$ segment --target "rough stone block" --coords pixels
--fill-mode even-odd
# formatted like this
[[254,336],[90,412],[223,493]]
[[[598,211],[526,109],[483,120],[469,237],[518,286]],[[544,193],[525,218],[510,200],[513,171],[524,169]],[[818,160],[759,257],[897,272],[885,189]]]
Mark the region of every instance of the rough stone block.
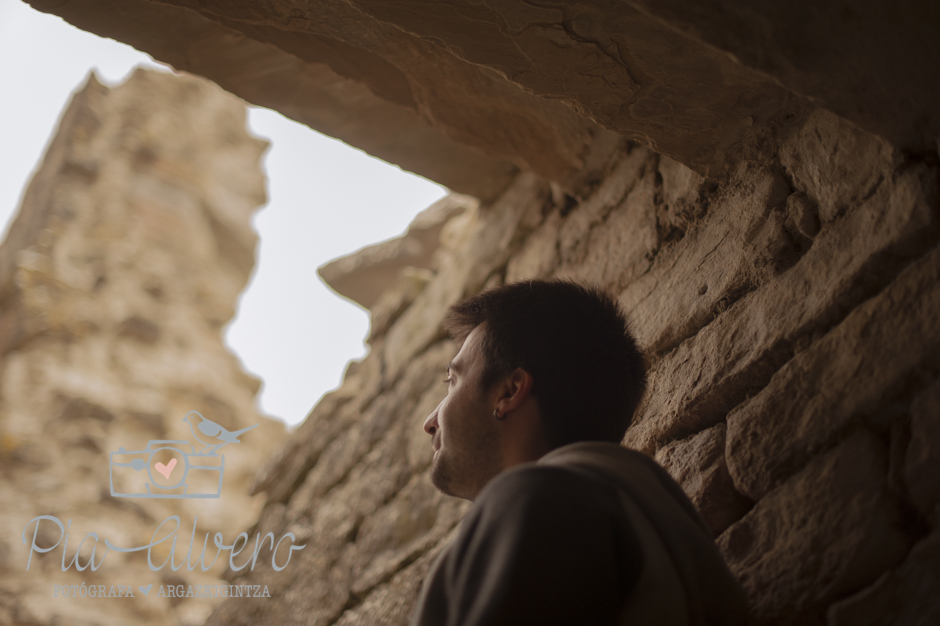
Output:
[[798,192],[791,195],[787,200],[786,210],[787,214],[786,221],[788,230],[798,241],[802,247],[808,248],[819,231],[820,227],[818,212],[818,208],[803,192]]
[[[414,424],[423,420],[425,416],[414,414],[416,406],[428,389],[440,389],[439,378],[447,361],[453,356],[453,347],[446,342],[439,342],[413,360],[404,374],[391,389],[376,398],[370,405],[360,412],[347,405],[343,407],[337,421],[337,428],[344,428],[322,450],[301,484],[291,496],[290,505],[291,516],[299,515],[324,494],[336,485],[359,464],[364,455],[375,447],[380,440],[399,436],[399,431],[409,432]],[[402,450],[407,451],[407,440],[402,440]]]
[[[849,310],[890,282],[902,261],[924,250],[936,239],[938,194],[932,170],[914,165],[881,184],[871,199],[821,230],[811,248],[793,267],[740,300],[659,362],[652,370],[647,398],[625,439],[625,445],[648,452],[668,441],[718,422],[752,391],[762,388],[789,358],[798,339],[832,326]],[[633,316],[642,324],[642,316]],[[676,275],[684,274],[678,267]]]
[[531,235],[527,237],[521,249],[508,262],[506,276],[506,284],[533,278],[547,278],[559,263],[558,237],[562,218],[559,210],[554,210],[546,219]]
[[912,152],[934,151],[940,128],[940,89],[935,80],[938,57],[935,34],[940,28],[940,15],[932,3],[887,4],[873,0],[855,2],[849,14],[840,5],[803,0],[792,2],[724,3],[705,7],[693,0],[630,0],[631,4],[697,39],[711,43],[743,65],[751,67],[797,93],[804,94],[816,104]]
[[731,524],[739,519],[751,508],[752,502],[737,492],[729,475],[725,459],[726,425],[719,424],[686,439],[668,444],[657,452],[655,458],[670,474],[684,490],[703,517],[714,535],[718,536]]
[[[460,0],[444,8],[435,2],[402,3],[354,0],[359,8],[408,32],[439,42],[443,48],[467,61],[492,68],[523,89],[566,104],[581,115],[631,139],[639,140],[703,173],[717,171],[716,162],[732,156],[732,146],[791,104],[785,93],[761,75],[734,62],[711,47],[701,47],[698,42],[624,3],[590,2],[545,6],[515,0],[486,4]],[[668,124],[661,121],[668,114]]]
[[394,575],[389,582],[381,585],[374,590],[358,604],[346,611],[336,623],[336,626],[356,626],[364,624],[380,626],[405,626],[410,623],[420,589],[425,576],[444,548],[456,537],[457,528],[450,533],[431,550],[404,569]]
[[425,269],[407,267],[402,270],[401,275],[392,287],[385,290],[371,307],[369,343],[384,335],[391,326],[415,299],[433,277],[433,272]]
[[391,578],[394,574],[438,543],[458,524],[469,507],[470,502],[442,495],[431,483],[427,471],[413,476],[408,485],[389,503],[364,520],[354,541],[338,566],[348,565],[353,573],[354,581],[350,589],[355,596],[363,597],[379,584]]
[[[911,438],[905,456],[903,475],[909,497],[916,507],[925,515],[932,511],[940,501],[940,380],[915,397],[911,406]],[[930,335],[930,331],[924,329],[925,338]]]
[[279,451],[274,454],[257,474],[251,493],[267,492],[267,502],[272,503],[285,502],[316,462],[322,452],[348,424],[342,417],[347,414],[340,411],[352,400],[351,386],[346,381],[340,389],[324,395],[307,417]]
[[611,172],[594,192],[567,215],[559,230],[558,247],[563,265],[578,266],[582,263],[588,250],[588,240],[592,229],[598,226],[615,207],[619,205],[641,178],[652,163],[651,153],[645,148],[634,146],[616,164]]
[[836,603],[829,608],[828,621],[829,626],[927,626],[940,623],[940,533],[936,532],[916,544],[901,565],[885,573],[876,583],[851,597]]
[[474,198],[457,194],[450,194],[419,213],[402,236],[365,247],[354,253],[334,260],[318,268],[318,274],[334,291],[368,309],[372,308],[383,292],[396,282],[405,268],[435,269],[435,253],[439,247],[441,230],[449,220],[467,211],[474,211],[479,203]]
[[[662,244],[649,271],[627,286],[618,297],[634,324],[641,343],[649,353],[658,354],[671,349],[703,327],[758,280],[756,274],[765,275],[760,260],[771,251],[781,248],[785,233],[767,222],[772,210],[785,202],[789,188],[785,180],[764,168],[746,162],[736,170],[727,191],[710,200],[711,207],[705,219],[690,226],[682,238],[670,245]],[[662,190],[666,194],[665,177]]]
[[909,546],[905,533],[899,528],[901,515],[896,500],[889,493],[886,482],[886,451],[883,444],[871,434],[861,431],[851,436],[830,452],[813,460],[804,470],[759,501],[749,513],[726,530],[718,539],[718,546],[733,572],[742,583],[761,622],[784,625],[791,624],[819,623],[826,606],[834,600],[871,583],[887,568],[892,567],[902,559]]
[[616,292],[646,271],[658,243],[656,217],[654,207],[654,199],[658,190],[655,173],[649,160],[640,179],[627,186],[628,192],[612,206],[606,206],[596,222],[591,224],[589,233],[583,235],[577,247],[579,260],[574,264],[571,253],[563,255],[565,262],[556,274],[561,277],[599,284]]
[[916,367],[940,365],[940,249],[936,249],[902,272],[884,291],[855,309],[833,330],[787,363],[761,392],[731,412],[728,417],[728,464],[736,485],[741,492],[756,500],[805,464],[818,450],[826,448],[848,429],[871,420],[892,395],[905,385]]
[[817,109],[808,118],[800,130],[782,144],[780,151],[781,164],[787,168],[797,188],[807,194],[819,207],[819,218],[825,224],[840,216],[849,206],[859,203],[868,196],[884,181],[890,177],[898,162],[892,146],[877,136],[861,131],[848,122],[823,109]]
[[674,222],[684,219],[694,218],[697,211],[695,206],[700,198],[705,178],[685,165],[664,155],[660,155],[657,168],[662,180],[663,203],[669,210]]

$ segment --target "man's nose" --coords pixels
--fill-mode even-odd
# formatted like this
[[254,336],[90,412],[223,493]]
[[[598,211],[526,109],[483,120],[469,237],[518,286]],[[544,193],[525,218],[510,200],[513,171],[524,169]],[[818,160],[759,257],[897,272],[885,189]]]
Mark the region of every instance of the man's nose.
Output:
[[425,432],[433,436],[439,427],[438,420],[438,413],[443,400],[432,412],[426,419],[423,426]]

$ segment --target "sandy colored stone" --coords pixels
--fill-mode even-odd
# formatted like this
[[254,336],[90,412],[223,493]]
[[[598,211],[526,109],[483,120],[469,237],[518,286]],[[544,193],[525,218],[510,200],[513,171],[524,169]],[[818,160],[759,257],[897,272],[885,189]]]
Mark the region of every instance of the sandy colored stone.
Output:
[[388,504],[363,521],[356,538],[354,551],[350,556],[355,579],[350,589],[355,596],[363,597],[381,583],[385,582],[409,563],[428,552],[454,529],[470,506],[469,502],[441,494],[431,483],[427,473],[421,473],[414,476],[408,485]]
[[333,290],[370,310],[381,294],[395,283],[405,268],[409,267],[436,270],[435,254],[440,244],[440,234],[446,222],[468,210],[474,210],[478,203],[475,199],[457,194],[451,194],[421,212],[412,222],[403,236],[366,247],[354,253],[332,261],[318,268],[318,274]]
[[385,626],[405,626],[410,623],[423,578],[440,555],[441,551],[456,537],[457,529],[455,529],[434,548],[403,570],[399,572],[387,583],[376,588],[358,604],[343,614],[336,624],[340,626],[349,626],[361,624],[373,624]]
[[871,583],[886,569],[900,562],[908,550],[909,542],[903,530],[900,508],[886,486],[886,452],[882,443],[868,432],[860,431],[850,436],[831,451],[815,459],[801,472],[759,501],[749,513],[726,530],[718,539],[718,546],[733,572],[742,584],[761,623],[788,624],[821,623],[826,606],[831,602]]
[[342,418],[349,409],[346,405],[352,402],[361,377],[347,375],[340,389],[325,394],[303,422],[293,433],[281,449],[273,453],[259,470],[255,478],[252,493],[266,492],[269,503],[284,502],[293,492],[297,485],[318,460],[319,456],[329,443],[347,426],[347,422]]
[[[751,163],[744,163],[734,174],[720,194],[708,199],[710,207],[706,218],[682,224],[689,232],[680,231],[674,235],[677,241],[660,241],[649,271],[630,283],[620,294],[619,300],[631,319],[641,344],[649,353],[656,354],[669,350],[694,334],[769,274],[768,266],[775,264],[777,251],[786,249],[785,235],[779,223],[769,219],[786,199],[789,188],[783,179],[767,169]],[[690,194],[679,185],[667,193]],[[664,177],[663,194],[667,194]]]
[[[202,623],[219,600],[158,597],[159,584],[219,584],[224,557],[213,568],[152,571],[143,553],[123,554],[110,550],[98,571],[62,570],[62,544],[49,554],[34,554],[27,572],[28,547],[19,540],[31,518],[52,514],[69,526],[68,558],[88,532],[99,533],[98,560],[106,539],[123,548],[149,544],[159,524],[175,514],[180,520],[177,564],[185,556],[184,535],[196,525],[196,540],[219,531],[227,543],[254,523],[265,498],[247,491],[258,465],[287,437],[282,423],[258,415],[254,402],[260,382],[247,374],[223,342],[220,329],[233,316],[235,304],[251,273],[257,236],[251,225],[252,214],[266,197],[259,160],[267,144],[247,134],[244,104],[205,80],[189,76],[137,71],[123,85],[106,89],[92,75],[70,103],[0,251],[0,403],[0,622],[39,624],[143,623],[165,625]],[[111,496],[109,453],[144,449],[152,439],[198,443],[183,418],[192,409],[230,430],[259,425],[224,450],[225,466],[220,499],[131,499]],[[137,592],[133,599],[54,598],[53,586],[83,584],[155,586],[149,597]],[[218,480],[189,474],[188,486],[206,489]],[[47,521],[40,534],[50,547],[58,536]],[[79,552],[82,565],[91,557],[90,539]],[[154,551],[156,564],[168,555],[165,544]],[[114,476],[114,488],[122,489],[121,474]]]
[[821,230],[810,249],[792,268],[736,302],[733,306],[657,363],[651,371],[647,399],[626,436],[625,444],[641,450],[653,450],[669,440],[714,424],[745,399],[749,391],[762,388],[779,368],[789,360],[800,338],[830,327],[842,315],[889,282],[902,259],[925,249],[936,232],[937,185],[928,169],[914,166],[885,181],[870,199],[835,223]]
[[870,196],[898,165],[898,158],[891,145],[879,137],[860,131],[849,123],[825,110],[817,110],[811,114],[804,124],[781,147],[780,162],[788,171],[797,189],[807,194],[818,206],[820,222],[827,223],[838,217],[849,207]]
[[[619,170],[607,180],[614,184],[602,186],[586,203],[595,205],[597,209],[590,222],[580,224],[590,229],[585,233],[580,233],[576,243],[567,245],[564,238],[561,245],[562,264],[555,273],[558,277],[600,284],[616,292],[625,284],[630,283],[647,270],[658,243],[655,214],[652,210],[657,189],[657,180],[650,159],[640,161],[643,151],[636,150],[625,159],[626,171]],[[574,236],[574,228],[563,228],[561,233],[569,242]],[[639,173],[634,170],[639,161],[645,166]],[[582,209],[578,208],[572,216],[572,222]]]
[[261,618],[287,624],[330,624],[337,618],[347,604],[356,575],[375,555],[371,553],[364,554],[359,561],[343,556],[356,551],[355,540],[366,517],[374,515],[381,507],[406,486],[411,475],[402,444],[403,424],[399,422],[351,469],[340,484],[304,507],[295,506],[298,501],[312,496],[302,489],[298,490],[287,507],[275,533],[293,532],[299,541],[305,541],[307,546],[302,552],[297,552],[291,562],[293,576],[280,576],[266,569],[243,573],[235,579],[240,584],[268,585],[273,598],[266,604],[252,604],[249,608],[236,601],[223,603],[206,624],[254,624]]
[[786,227],[798,246],[805,249],[812,245],[812,241],[820,230],[818,208],[805,194],[798,192],[792,194],[787,198],[786,211]]
[[737,157],[742,145],[752,146],[769,126],[808,106],[804,100],[720,51],[628,5],[593,0],[565,6],[536,7],[520,1],[479,4],[464,0],[446,8],[432,2],[414,3],[324,0],[314,6],[290,2],[256,7],[250,4],[177,0],[152,3],[139,0],[57,4],[35,0],[32,5],[59,15],[84,29],[125,41],[176,67],[207,76],[247,100],[273,108],[386,159],[463,192],[492,200],[511,178],[511,164],[554,181],[585,179],[579,172],[600,127],[645,144],[703,173],[717,172]]
[[577,268],[584,262],[588,251],[588,243],[592,230],[603,224],[608,215],[619,205],[640,180],[652,157],[647,149],[633,145],[628,151],[616,164],[611,173],[594,192],[575,207],[569,207],[568,215],[559,229],[558,246],[562,266]]
[[528,279],[549,277],[559,262],[558,238],[560,226],[563,220],[559,210],[553,210],[542,225],[531,235],[526,239],[522,249],[509,260],[506,272],[506,282],[510,283]]
[[249,34],[238,27],[250,28],[249,24],[219,20],[186,8],[162,2],[101,0],[54,5],[41,0],[31,5],[42,11],[53,11],[79,28],[129,44],[182,71],[203,75],[253,104],[278,110],[288,117],[459,192],[486,199],[496,198],[517,173],[516,166],[460,144],[420,115],[406,77],[379,54],[343,43],[330,33],[300,38],[280,28],[256,28]]
[[905,485],[911,501],[923,514],[928,515],[940,502],[940,424],[940,382],[936,382],[916,396],[911,405],[911,437],[905,456],[903,472]]
[[683,489],[701,514],[715,536],[720,535],[728,526],[742,517],[752,507],[752,502],[736,491],[727,468],[725,457],[726,424],[719,424],[686,439],[672,442],[657,451],[655,458],[670,474]]
[[[760,75],[623,3],[589,2],[536,6],[520,1],[477,3],[463,0],[445,8],[432,1],[409,3],[356,0],[355,4],[363,10],[420,37],[432,38],[445,50],[472,63],[490,67],[524,89],[565,103],[583,116],[630,139],[637,140],[704,173],[723,159],[731,147],[788,106],[787,95]],[[667,111],[670,119],[668,126],[658,123]]]
[[[819,450],[827,447],[847,430],[872,421],[879,412],[879,405],[905,387],[916,369],[935,367],[940,361],[940,319],[936,314],[940,307],[940,248],[912,264],[877,296],[859,306],[820,340],[788,362],[761,392],[728,415],[728,464],[738,490],[757,500],[805,464]],[[925,450],[935,445],[927,432],[918,432],[912,440],[915,449],[910,468],[927,469],[931,466],[918,467],[932,454]],[[914,414],[918,431],[926,425],[922,422],[928,398],[915,402]]]
[[316,462],[307,473],[303,481],[291,495],[290,510],[299,513],[341,481],[387,432],[393,425],[397,428],[415,422],[423,422],[425,415],[415,415],[414,411],[419,400],[429,388],[437,388],[442,399],[445,391],[439,381],[446,364],[453,356],[453,347],[441,342],[414,360],[397,384],[385,394],[379,396],[366,408],[354,411],[345,406],[340,418],[345,425],[336,436],[317,456]]
[[834,604],[828,611],[828,626],[926,626],[940,621],[940,533],[935,532],[915,545],[901,565],[889,571],[868,588],[851,597]]
[[426,269],[406,267],[402,271],[397,281],[383,292],[372,306],[370,320],[369,344],[384,335],[391,326],[414,301],[424,288],[433,278],[433,272]]

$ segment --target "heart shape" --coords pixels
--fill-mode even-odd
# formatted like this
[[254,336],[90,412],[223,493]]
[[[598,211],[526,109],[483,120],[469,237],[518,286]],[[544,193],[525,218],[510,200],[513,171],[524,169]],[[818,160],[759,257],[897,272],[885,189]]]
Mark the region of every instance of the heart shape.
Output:
[[177,463],[177,459],[173,458],[165,465],[160,462],[155,463],[155,469],[167,479],[169,479],[169,477]]
[[152,587],[152,584],[150,584],[145,587],[141,586],[139,588],[140,592],[144,594],[144,596],[147,596]]

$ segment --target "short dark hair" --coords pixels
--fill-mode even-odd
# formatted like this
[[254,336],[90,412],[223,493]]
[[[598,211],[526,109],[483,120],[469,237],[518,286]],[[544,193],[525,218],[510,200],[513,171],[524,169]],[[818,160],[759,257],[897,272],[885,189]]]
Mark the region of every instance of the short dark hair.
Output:
[[475,327],[486,323],[482,346],[484,366],[481,382],[485,390],[518,367],[530,373],[534,380],[532,392],[538,403],[544,429],[551,445],[557,447],[579,441],[600,440],[620,443],[646,388],[646,369],[644,357],[631,333],[628,321],[614,297],[599,288],[561,280],[530,280],[497,287],[467,298],[451,306],[443,325],[446,332],[457,341],[463,341]]

